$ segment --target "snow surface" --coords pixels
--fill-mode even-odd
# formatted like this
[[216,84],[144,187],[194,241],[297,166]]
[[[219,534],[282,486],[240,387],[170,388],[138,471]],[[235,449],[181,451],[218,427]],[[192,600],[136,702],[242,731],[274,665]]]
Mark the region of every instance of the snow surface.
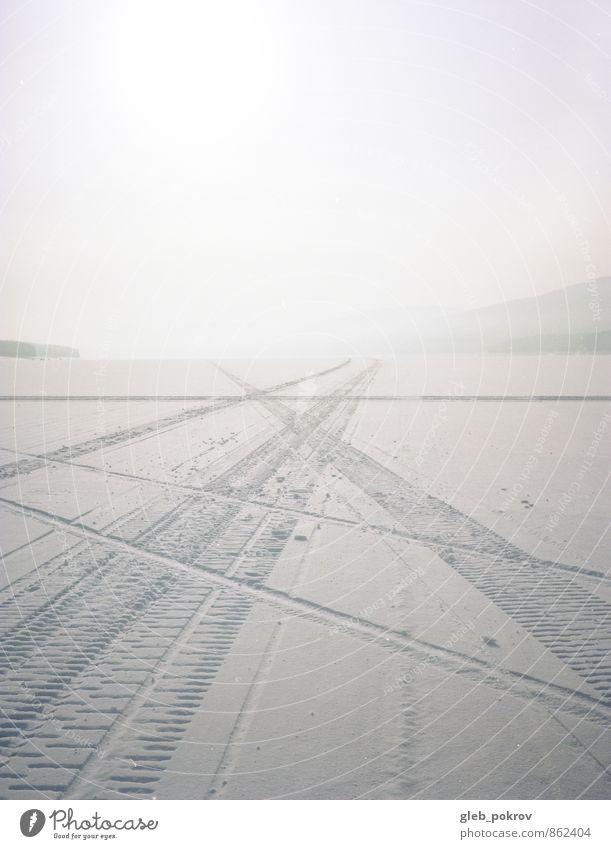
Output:
[[[608,798],[611,757],[611,632],[610,533],[611,405],[591,396],[608,394],[609,357],[438,359],[379,362],[352,360],[99,364],[83,361],[1,362],[0,379],[4,395],[60,395],[64,401],[0,400],[0,512],[3,566],[0,575],[2,645],[1,798]],[[459,400],[456,395],[520,395],[513,401]],[[148,400],[83,400],[101,394],[150,396]],[[533,395],[590,395],[589,400],[528,400]],[[394,396],[445,395],[437,401],[399,400]],[[178,400],[187,393],[215,396],[201,402]],[[103,369],[103,393],[95,374]]]

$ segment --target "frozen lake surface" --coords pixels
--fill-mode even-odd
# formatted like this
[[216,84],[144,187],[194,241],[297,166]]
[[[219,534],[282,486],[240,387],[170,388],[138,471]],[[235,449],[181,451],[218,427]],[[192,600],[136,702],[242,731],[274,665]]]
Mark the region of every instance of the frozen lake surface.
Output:
[[1,659],[0,798],[609,798],[611,757],[611,357],[601,356],[507,356],[377,360],[96,362],[83,360],[0,360]]

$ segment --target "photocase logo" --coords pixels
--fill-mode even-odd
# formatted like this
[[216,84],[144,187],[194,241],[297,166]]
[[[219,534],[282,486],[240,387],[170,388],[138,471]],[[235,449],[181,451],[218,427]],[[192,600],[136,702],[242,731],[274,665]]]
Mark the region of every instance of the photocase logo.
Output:
[[40,833],[45,823],[45,815],[40,809],[30,809],[23,813],[20,820],[20,828],[23,835],[27,837],[33,837]]

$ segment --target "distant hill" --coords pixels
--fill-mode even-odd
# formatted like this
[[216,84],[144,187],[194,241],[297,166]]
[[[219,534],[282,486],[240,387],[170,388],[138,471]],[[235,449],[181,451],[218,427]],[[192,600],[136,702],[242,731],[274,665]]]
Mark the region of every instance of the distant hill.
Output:
[[376,356],[380,357],[446,353],[466,354],[539,353],[611,353],[611,276],[549,292],[542,295],[503,302],[476,309],[463,310],[436,305],[377,307],[317,302],[281,306],[265,320],[258,315],[238,329],[234,327],[227,336],[242,346],[237,356],[251,357],[253,351],[264,350],[267,357]]
[[541,295],[509,301],[471,310],[419,310],[414,313],[400,310],[388,315],[382,310],[372,316],[372,324],[386,327],[394,351],[397,355],[417,352],[496,353],[611,353],[611,277],[603,277],[589,283],[578,284]]
[[57,345],[49,345],[34,343],[11,340],[0,340],[0,356],[22,358],[58,358],[62,357],[79,358],[79,350],[70,347]]
[[[542,295],[508,301],[470,310],[430,306],[383,308],[357,307],[314,302],[294,308],[279,307],[265,325],[258,316],[232,330],[233,337],[239,338],[242,347],[238,356],[250,356],[263,348],[267,357],[326,356],[398,356],[431,353],[481,354],[510,353],[611,353],[611,277],[603,277],[549,292]],[[6,340],[0,342],[0,356],[26,358],[79,358],[78,350],[65,346]]]
[[[534,297],[510,301],[454,315],[450,318],[451,338],[458,350],[476,346],[478,350],[489,351],[540,352],[611,351],[611,276],[587,283],[582,283]],[[443,338],[446,334],[442,334],[436,338]]]

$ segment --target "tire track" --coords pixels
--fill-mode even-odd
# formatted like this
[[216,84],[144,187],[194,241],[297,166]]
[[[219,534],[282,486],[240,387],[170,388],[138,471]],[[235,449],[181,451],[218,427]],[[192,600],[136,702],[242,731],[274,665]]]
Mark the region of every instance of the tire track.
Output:
[[416,488],[357,449],[335,442],[334,463],[341,473],[398,520],[413,537],[424,542],[482,593],[582,677],[611,705],[611,606],[566,575],[551,569],[548,562],[534,557],[450,505]]
[[[185,537],[184,519],[198,531],[189,537],[201,550],[188,549],[186,562],[197,563],[196,554],[201,555],[210,547],[214,555],[205,554],[206,569],[215,569],[230,577],[245,570],[259,582],[273,568],[296,521],[292,519],[290,525],[279,533],[274,514],[238,515],[242,508],[236,505],[221,505],[221,516],[207,530],[200,514],[196,522],[187,500],[178,505],[152,528],[136,534],[122,532],[137,546],[155,550],[166,529],[170,532],[171,546]],[[120,795],[151,795],[158,777],[153,770],[160,771],[168,753],[181,737],[180,728],[189,724],[190,711],[172,700],[167,703],[154,699],[149,687],[149,698],[145,700],[139,695],[132,699],[131,721],[144,730],[147,753],[137,746],[143,739],[135,739],[129,759],[132,766],[127,772],[123,766],[117,767],[118,754],[110,755],[111,771],[105,770],[96,755],[107,742],[110,732],[95,740],[94,751],[83,764],[90,783],[99,784],[104,793],[111,792]],[[190,582],[188,587],[175,587],[170,597],[167,591],[142,620],[138,620],[126,635],[121,635],[120,644],[131,640],[138,656],[138,639],[131,636],[133,631],[140,635],[149,628],[156,636],[170,609],[174,610],[186,596],[191,604],[203,592],[207,595],[210,588],[205,584],[191,585],[194,576],[190,574],[182,579]],[[187,654],[191,664],[194,649],[201,648],[207,663],[218,647],[218,640],[228,650],[254,602],[239,594],[235,597],[241,616],[232,618],[233,632],[226,622],[221,622],[221,632],[211,645],[205,641],[210,628],[208,621],[199,642],[194,631],[189,634]],[[103,714],[93,705],[91,709],[81,708],[80,713],[88,713],[90,718],[87,726],[70,722],[70,708],[64,716],[61,703],[52,718],[62,722],[67,733],[81,733],[86,727],[98,731],[95,724]],[[66,770],[59,766],[65,780],[49,782],[32,788],[41,791],[80,795],[78,790],[84,791],[84,778],[66,783]],[[103,700],[108,698],[108,687],[96,683],[99,670],[87,670],[86,682],[79,685],[88,691],[100,690]],[[256,573],[240,562],[240,554],[254,541],[256,545]],[[190,690],[193,697],[201,700],[207,688],[209,675]],[[321,417],[317,415],[299,435],[302,440],[320,423]],[[148,650],[160,653],[163,642],[156,638]],[[120,648],[116,641],[108,650],[114,659],[120,654]],[[162,748],[156,747],[150,736],[154,733],[161,735]],[[11,793],[22,789],[18,781],[8,785]],[[152,658],[156,670],[162,662],[163,655]],[[267,477],[275,472],[264,457]],[[185,634],[173,635],[173,640],[183,644]],[[198,503],[199,509],[209,513],[209,505]],[[217,652],[217,670],[224,655]],[[165,606],[168,595],[172,601],[169,609]],[[146,621],[151,616],[155,617],[152,626]],[[122,726],[125,708],[122,708],[120,721]],[[70,692],[74,699],[75,684]],[[265,554],[263,561],[259,556],[263,550]]]
[[[147,438],[181,425],[186,421],[231,407],[243,402],[242,396],[219,403],[215,402],[206,407],[197,406],[132,428],[124,429],[83,441],[77,444],[60,448],[35,458],[31,457],[0,466],[0,480],[7,480],[19,475],[24,475],[42,468],[48,463],[56,461],[69,461],[105,447],[115,446],[140,439]],[[336,366],[323,370],[315,375],[303,377],[281,383],[264,390],[256,390],[262,396],[290,386],[296,385],[315,376],[320,376],[345,367],[351,360],[347,360]],[[216,369],[222,370],[215,364]]]
[[[248,502],[248,498],[210,502],[195,497],[188,492],[185,498],[176,499],[167,494],[156,497],[103,527],[105,537],[146,544],[153,550],[163,554],[167,549],[171,553],[186,534],[191,541],[189,556],[197,559],[215,540],[226,532],[229,525]],[[48,588],[58,583],[62,587],[64,579],[59,556],[51,561],[44,574],[44,584],[38,585],[39,593],[31,592],[30,583],[25,583],[21,603],[10,587],[0,592],[0,596],[11,594],[16,610],[10,600],[0,604],[6,621],[27,629],[27,616],[31,617],[43,612],[61,597],[63,591],[55,591],[49,597]],[[266,472],[273,470],[273,458],[278,456],[276,443],[280,436],[274,434],[245,457],[238,460],[227,470],[223,479],[240,475],[243,468],[256,467],[266,461]],[[79,576],[87,577],[92,569],[83,571],[71,564],[72,576],[69,583],[73,592],[78,585]],[[196,489],[200,493],[221,488],[224,482],[215,480],[212,486]],[[24,506],[7,499],[0,499],[10,506],[21,511]],[[57,577],[50,572],[51,563],[60,568]],[[66,521],[62,529],[77,527],[78,523]],[[66,465],[77,465],[68,460],[62,460]],[[153,526],[157,529],[158,541],[153,534]],[[104,470],[88,466],[103,475]],[[292,447],[288,444],[283,448],[287,453]],[[185,515],[180,519],[181,508]],[[354,377],[348,386],[354,385]],[[26,618],[20,613],[25,610]]]
[[[234,588],[216,588],[205,581],[204,576],[192,569],[177,573],[170,563],[133,562],[127,550],[154,547],[166,531],[176,532],[186,514],[192,522],[193,495],[171,506],[162,503],[152,521],[142,523],[142,511],[137,510],[107,527],[99,539],[124,541],[120,556],[113,550],[104,562],[92,566],[86,551],[76,577],[19,622],[16,631],[4,645],[9,684],[19,662],[19,676],[30,682],[39,681],[37,690],[29,684],[25,697],[13,691],[3,694],[10,707],[5,713],[7,753],[16,750],[2,768],[0,788],[9,797],[31,793],[62,795],[79,786],[66,760],[69,747],[75,772],[96,776],[100,769],[97,756],[112,730],[122,726],[124,714],[145,729],[146,752],[137,746],[130,756],[133,765],[146,760],[147,776],[137,769],[117,771],[115,762],[112,776],[102,770],[104,781],[114,793],[150,795],[155,782],[149,771],[152,759],[159,769],[169,747],[180,738],[181,726],[188,725],[189,709],[177,699],[163,703],[154,697],[152,680],[126,702],[125,693],[113,692],[124,683],[116,679],[114,664],[126,659],[125,671],[132,681],[139,671],[128,658],[140,660],[144,649],[150,669],[158,669],[165,656],[177,664],[177,649],[168,648],[158,636],[177,609],[184,614],[180,630],[172,630],[172,646],[180,645],[187,636],[183,667],[186,674],[193,661],[193,652],[202,651],[207,674],[190,679],[191,708],[198,704],[255,601]],[[245,522],[243,505],[217,503],[207,532],[201,521],[191,526],[191,535],[203,552],[218,541],[221,554],[208,569],[217,568],[230,578],[238,569],[240,553],[256,540],[258,554],[265,546],[265,571],[270,571],[282,552],[284,535],[278,537],[275,514],[252,513]],[[255,450],[255,467],[264,464],[267,477],[274,472],[268,456],[279,457],[274,442]],[[204,615],[211,591],[221,604],[222,617],[215,634],[209,617]],[[40,697],[41,679],[49,678],[49,666],[56,685],[44,700]],[[100,580],[107,578],[113,592],[103,593],[98,605],[89,605],[89,597],[97,598]],[[318,414],[292,441],[305,438],[325,417]],[[96,635],[99,619],[105,621],[104,639],[87,640],[83,633]],[[112,601],[118,592],[126,593],[124,612]],[[244,465],[253,466],[251,455],[236,464],[242,474]],[[78,741],[76,746],[61,746],[60,737]],[[79,702],[76,693],[87,693],[90,703]],[[162,735],[162,748],[150,735]],[[29,643],[24,647],[22,633],[27,632]],[[197,505],[209,514],[211,505]],[[37,770],[40,755],[45,768]],[[195,619],[201,629],[188,626]],[[31,751],[41,743],[44,751]],[[197,562],[190,549],[188,560]],[[295,446],[282,446],[283,453]],[[83,560],[91,565],[84,571]]]
[[[531,700],[537,698],[554,710],[563,710],[583,718],[608,723],[611,718],[611,710],[601,700],[533,676],[504,670],[464,653],[413,637],[408,631],[384,627],[361,617],[351,615],[269,587],[263,584],[220,573],[204,565],[192,566],[165,556],[113,540],[83,525],[78,528],[84,538],[105,542],[110,546],[120,547],[120,551],[129,550],[146,563],[161,563],[177,569],[200,574],[217,587],[235,589],[256,600],[272,604],[285,613],[296,616],[302,615],[336,633],[338,628],[381,644],[387,643],[394,652],[397,648],[412,651],[415,659],[432,663],[446,671],[463,675],[480,683],[486,683],[506,693],[509,688],[514,695]],[[57,527],[61,527],[67,521],[60,517],[23,506],[24,512],[29,512]]]
[[[345,396],[372,373],[368,369],[299,416],[287,417],[284,428],[197,492],[166,495],[106,526],[103,532],[38,510],[30,513],[82,537],[88,546],[98,546],[110,557],[93,566],[18,624],[13,642],[7,642],[10,671],[32,682],[26,697],[17,690],[5,693],[12,716],[6,720],[8,758],[0,770],[0,792],[13,798],[30,794],[143,798],[154,795],[168,759],[188,731],[189,725],[255,603],[264,602],[291,616],[303,617],[333,631],[340,629],[443,671],[530,700],[536,698],[551,711],[562,710],[604,725],[611,716],[609,703],[533,677],[502,670],[456,651],[412,638],[408,631],[389,629],[265,586],[267,577],[278,562],[301,514],[284,512],[287,497],[303,508],[311,488],[328,463],[331,447],[336,468],[341,461],[365,482],[378,467],[367,455],[356,456],[340,441],[345,424],[359,402]],[[492,557],[497,535],[482,537],[483,526],[468,524],[463,539],[458,532],[466,517],[445,511],[446,535],[439,538],[434,512],[444,503],[436,500],[418,508],[414,538],[427,537],[429,546],[447,554]],[[405,506],[420,495],[399,478],[389,487],[376,481],[377,495],[391,516],[410,518]],[[98,603],[100,577],[106,577],[115,594],[119,588],[126,605]],[[274,496],[268,487],[280,470],[291,478],[292,490]],[[480,565],[463,560],[462,568],[475,574]],[[39,687],[57,667],[49,689]],[[243,716],[233,736],[246,733]],[[402,498],[394,501],[399,480]],[[282,409],[275,400],[269,407]]]

